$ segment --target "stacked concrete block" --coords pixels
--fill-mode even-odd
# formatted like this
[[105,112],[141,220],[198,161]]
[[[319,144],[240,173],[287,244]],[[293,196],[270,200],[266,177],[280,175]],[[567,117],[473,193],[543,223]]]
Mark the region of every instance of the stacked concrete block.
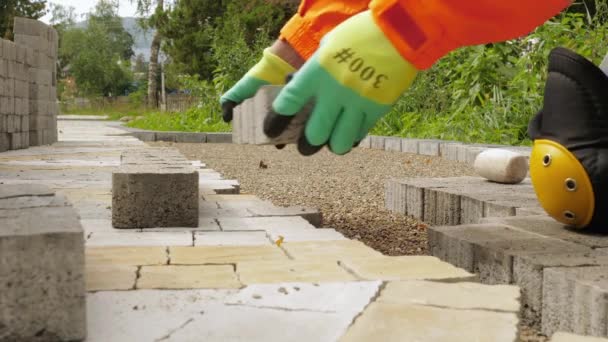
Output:
[[86,302],[84,270],[85,259],[84,252],[84,234],[77,212],[67,202],[64,197],[57,195],[45,185],[0,185],[0,260],[0,341],[70,341],[83,340],[86,336]]
[[604,237],[597,235],[582,235],[545,216],[532,216],[495,219],[482,224],[436,227],[430,227],[428,231],[429,250],[432,255],[478,275],[481,282],[489,284],[514,284],[520,286],[522,293],[522,316],[531,324],[541,329],[548,337],[557,331],[564,331],[596,336],[608,336],[608,281],[608,254],[603,251],[608,242]]
[[25,148],[29,147],[29,124],[28,120],[29,110],[29,88],[28,90],[29,79],[26,48],[22,46],[6,40],[0,40],[0,50],[2,51],[0,56],[0,152],[8,150],[13,150]]
[[260,145],[271,144],[275,145],[280,144],[291,144],[296,143],[302,134],[307,120],[311,113],[312,103],[306,106],[293,118],[284,132],[279,136],[275,138],[270,138],[266,136],[263,130],[264,120],[268,113],[272,112],[272,103],[281,90],[282,86],[262,86],[254,97],[246,100],[235,108],[233,120],[233,129],[232,142],[239,144],[253,144]]
[[112,223],[115,228],[146,228],[169,227],[197,227],[199,215],[199,177],[198,173],[189,161],[184,158],[176,149],[152,149],[138,150],[126,150],[121,156],[121,166],[112,176]]
[[30,146],[34,146],[51,144],[57,141],[57,118],[58,112],[56,63],[58,47],[58,36],[55,30],[39,21],[23,18],[15,18],[14,26],[15,40],[16,45],[24,47],[27,70],[26,87],[28,95],[27,105],[29,114],[27,126]]
[[477,223],[482,219],[488,217],[500,217],[542,213],[542,209],[537,200],[531,183],[527,181],[518,184],[510,185],[494,183],[479,177],[453,177],[451,178],[427,178],[393,179],[387,181],[385,190],[386,208],[392,211],[414,217],[432,225],[452,225]]

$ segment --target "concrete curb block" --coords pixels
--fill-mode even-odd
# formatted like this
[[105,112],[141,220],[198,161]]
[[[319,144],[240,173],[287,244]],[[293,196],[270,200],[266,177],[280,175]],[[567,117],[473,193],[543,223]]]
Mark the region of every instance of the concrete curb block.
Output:
[[46,186],[34,184],[12,185],[0,185],[0,215],[1,219],[0,240],[0,253],[2,260],[0,269],[0,341],[80,341],[86,337],[85,253],[84,232],[77,212],[66,199]]
[[120,128],[130,133],[127,134],[145,142],[153,142],[157,141],[181,143],[232,143],[232,133],[228,132],[227,133],[219,132],[188,132],[166,131],[151,131],[131,128],[121,125]]
[[528,179],[519,184],[509,185],[493,183],[479,177],[452,177],[450,178],[426,178],[394,179],[388,180],[385,184],[385,206],[388,210],[410,216],[423,221],[431,225],[453,225],[477,223],[482,219],[488,217],[500,217],[535,214],[542,214],[543,211],[536,199],[532,186]]

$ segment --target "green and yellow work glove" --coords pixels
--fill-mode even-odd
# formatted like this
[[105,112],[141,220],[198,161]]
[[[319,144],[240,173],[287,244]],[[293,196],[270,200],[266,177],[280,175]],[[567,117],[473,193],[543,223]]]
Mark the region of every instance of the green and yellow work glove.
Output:
[[233,109],[243,101],[254,96],[260,87],[267,85],[280,85],[285,84],[285,80],[288,74],[295,72],[295,68],[285,61],[271,52],[269,47],[264,52],[260,61],[252,68],[230,89],[220,98],[220,102],[222,109],[224,122],[230,122],[233,117]]
[[301,155],[311,155],[320,150],[325,144],[329,144],[331,151],[337,154],[345,154],[363,139],[380,118],[388,112],[401,95],[412,83],[418,71],[415,67],[403,58],[377,25],[370,11],[366,11],[350,18],[338,26],[323,38],[319,48],[282,90],[272,104],[274,112],[265,117],[264,130],[269,137],[279,136],[285,129],[294,115],[304,107],[310,100],[314,98],[314,107],[306,125],[304,134],[297,145]]

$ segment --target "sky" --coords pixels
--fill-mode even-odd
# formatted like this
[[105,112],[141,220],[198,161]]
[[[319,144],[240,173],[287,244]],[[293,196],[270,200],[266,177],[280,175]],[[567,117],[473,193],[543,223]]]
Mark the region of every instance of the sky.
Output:
[[[49,2],[56,3],[65,6],[73,6],[77,10],[75,10],[78,20],[82,19],[81,15],[85,14],[91,11],[94,7],[98,0],[48,0],[47,3],[47,10]],[[136,3],[131,4],[129,0],[120,0],[119,4],[119,16],[124,17],[132,17],[136,16]],[[40,19],[42,21],[48,24],[50,19],[50,13],[48,13]]]

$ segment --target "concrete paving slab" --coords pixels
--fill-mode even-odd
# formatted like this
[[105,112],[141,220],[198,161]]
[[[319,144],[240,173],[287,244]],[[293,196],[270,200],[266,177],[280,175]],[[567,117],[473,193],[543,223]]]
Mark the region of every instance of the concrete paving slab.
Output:
[[595,337],[589,336],[585,336],[568,333],[562,332],[557,332],[551,337],[550,342],[608,342],[608,339],[604,338]]
[[[336,341],[346,330],[351,322],[375,293],[376,283],[364,286],[356,284],[322,284],[315,286],[300,284],[302,290],[297,294],[288,294],[278,293],[281,297],[271,296],[268,292],[282,285],[258,286],[241,290],[245,293],[260,292],[263,298],[268,296],[265,302],[273,305],[263,306],[234,303],[234,299],[239,297],[239,292],[235,290],[193,290],[173,291],[145,290],[121,292],[101,292],[88,295],[88,341],[131,341],[135,340],[148,341],[160,340],[175,341],[243,341]],[[326,298],[324,310],[309,310],[301,307],[303,299],[315,298],[315,294]]]
[[100,265],[87,265],[86,270],[86,290],[90,292],[99,291],[126,290],[134,289],[137,276],[137,267],[133,266],[117,265],[102,266]]
[[298,216],[288,216],[286,217],[254,217],[236,218],[232,217],[220,218],[218,221],[223,231],[238,230],[275,230],[291,228],[295,230],[312,229],[316,228],[304,219]]
[[507,285],[500,285],[492,286],[469,282],[453,283],[445,283],[430,281],[394,281],[387,284],[378,298],[377,302],[406,304],[407,305],[424,305],[457,309],[482,310],[519,313],[520,307],[519,299],[520,291],[517,286]]
[[289,260],[284,252],[279,247],[272,245],[260,245],[256,246],[211,246],[189,247],[170,247],[169,252],[171,264],[176,265],[182,264],[186,265],[207,264],[221,264],[236,263],[245,261],[268,260]]
[[339,257],[339,264],[360,279],[373,280],[377,279],[386,280],[430,280],[450,282],[465,281],[477,281],[477,276],[459,268],[453,266],[434,257],[424,256],[402,256],[400,257],[386,257],[364,258],[351,259]]
[[228,265],[195,265],[179,266],[173,265],[151,266],[145,266],[140,269],[138,278],[135,287],[138,289],[206,289],[214,288],[221,289],[239,288],[243,287],[236,275],[234,265],[226,264]]
[[170,260],[167,247],[144,247],[140,246],[134,247],[122,247],[87,247],[85,251],[86,255],[86,264],[89,265],[109,266],[116,265],[135,266],[150,265],[161,265],[168,264]]
[[192,246],[194,242],[193,243],[192,233],[188,232],[132,232],[118,231],[113,231],[92,232],[86,242],[86,246]]
[[343,337],[338,341],[444,341],[457,342],[482,341],[511,342],[516,340],[518,335],[517,326],[518,322],[517,315],[513,313],[473,310],[454,309],[421,305],[406,305],[394,303],[373,302],[365,311]]
[[337,264],[320,260],[261,260],[237,262],[236,271],[241,282],[247,285],[265,283],[296,282],[309,282],[316,283],[335,282],[354,281],[358,279]]
[[258,245],[268,245],[272,243],[266,233],[262,231],[256,231],[240,232],[196,232],[194,236],[194,246],[215,246]]

